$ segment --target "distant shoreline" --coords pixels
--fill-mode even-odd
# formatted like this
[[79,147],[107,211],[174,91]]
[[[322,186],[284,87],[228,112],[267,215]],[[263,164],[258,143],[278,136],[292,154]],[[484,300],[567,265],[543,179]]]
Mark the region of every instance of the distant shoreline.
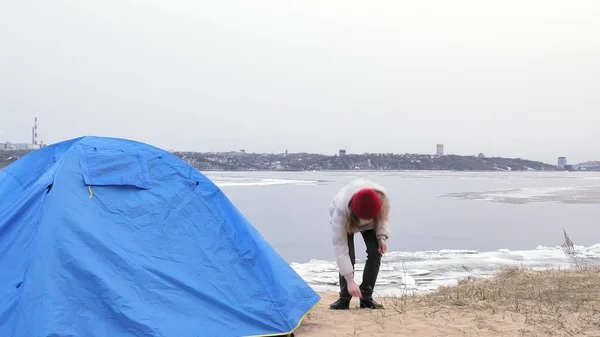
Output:
[[171,152],[201,171],[258,171],[281,172],[304,172],[308,171],[325,172],[338,172],[342,171],[363,172],[423,171],[472,172],[491,172],[530,171],[534,172],[547,171],[560,171],[556,166],[536,161],[518,158],[446,155],[442,156],[423,154],[367,154],[329,155],[303,153],[285,154],[261,154],[234,152],[224,153]]
[[[247,153],[241,152],[170,152],[174,155],[184,160],[199,170],[205,172],[255,172],[259,171],[270,172],[513,172],[551,172],[564,171],[553,165],[537,161],[518,158],[514,158],[475,156],[416,154],[369,153],[363,154],[331,155],[304,153],[274,154]],[[31,152],[27,150],[0,151],[0,170],[8,165]]]
[[255,172],[280,173],[308,173],[312,172],[335,173],[350,173],[354,172],[369,173],[381,173],[385,172],[390,173],[430,172],[447,173],[541,173],[545,172],[558,173],[588,173],[599,172],[597,171],[583,171],[575,170],[571,171],[561,170],[444,170],[422,169],[397,169],[375,170],[361,169],[347,170],[342,169],[338,170],[322,169],[324,170],[288,170],[256,169],[257,170],[249,169],[201,169],[202,172],[237,172],[241,173],[248,172],[248,173]]

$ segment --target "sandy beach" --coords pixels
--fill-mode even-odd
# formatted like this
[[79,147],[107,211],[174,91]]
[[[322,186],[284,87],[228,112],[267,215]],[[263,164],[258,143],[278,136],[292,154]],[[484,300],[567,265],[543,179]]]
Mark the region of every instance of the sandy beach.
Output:
[[584,268],[577,270],[559,270],[537,271],[518,269],[508,269],[501,271],[494,278],[465,280],[456,286],[442,288],[436,292],[420,296],[408,296],[376,299],[386,306],[384,310],[358,309],[358,301],[353,299],[350,310],[334,311],[328,308],[329,304],[336,300],[337,293],[322,293],[323,300],[307,317],[295,334],[298,337],[353,336],[420,336],[424,337],[447,336],[600,336],[600,268]]

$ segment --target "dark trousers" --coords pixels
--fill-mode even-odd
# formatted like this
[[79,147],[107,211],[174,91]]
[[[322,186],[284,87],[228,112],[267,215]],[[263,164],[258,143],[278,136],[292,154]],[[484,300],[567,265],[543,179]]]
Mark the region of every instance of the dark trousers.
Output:
[[[371,299],[380,268],[381,260],[382,255],[378,252],[379,246],[375,230],[368,230],[361,233],[366,246],[367,259],[365,265],[362,282],[359,287],[361,291],[363,299]],[[340,287],[340,298],[348,300],[351,300],[352,296],[348,293],[347,283],[344,277],[340,273],[339,277]],[[348,245],[350,258],[353,268],[355,264],[355,255],[354,234],[350,234],[348,237]]]

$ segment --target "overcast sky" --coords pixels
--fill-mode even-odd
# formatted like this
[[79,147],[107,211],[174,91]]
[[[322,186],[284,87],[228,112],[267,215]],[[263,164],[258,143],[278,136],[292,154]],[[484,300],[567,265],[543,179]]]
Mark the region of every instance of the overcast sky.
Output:
[[571,163],[600,158],[600,1],[505,0],[501,1],[424,0],[410,1],[305,0],[301,1],[152,0],[52,1],[0,1],[0,141],[29,142],[34,116],[39,117],[39,135],[47,144],[84,135],[123,137],[143,141],[169,150],[222,151],[244,148],[253,152],[305,151],[334,154],[343,145],[352,153],[374,152],[433,153],[437,143],[444,143],[447,153],[522,157],[555,163],[558,156],[567,156]]

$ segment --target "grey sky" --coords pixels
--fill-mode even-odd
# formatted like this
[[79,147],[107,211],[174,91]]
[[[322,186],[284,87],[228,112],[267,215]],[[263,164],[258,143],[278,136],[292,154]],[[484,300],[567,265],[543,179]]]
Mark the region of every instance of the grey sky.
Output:
[[0,7],[0,139],[28,142],[34,115],[40,118],[40,138],[50,143],[84,135],[103,135],[135,139],[168,149],[215,151],[244,148],[257,152],[306,151],[333,153],[341,146],[348,146],[348,152],[434,152],[436,142],[444,143],[448,153],[496,155],[536,159],[554,163],[559,155],[566,155],[570,163],[599,158],[600,134],[600,1],[551,1],[547,0],[509,1],[348,1],[223,1],[159,1],[155,0],[51,1],[1,1]]

